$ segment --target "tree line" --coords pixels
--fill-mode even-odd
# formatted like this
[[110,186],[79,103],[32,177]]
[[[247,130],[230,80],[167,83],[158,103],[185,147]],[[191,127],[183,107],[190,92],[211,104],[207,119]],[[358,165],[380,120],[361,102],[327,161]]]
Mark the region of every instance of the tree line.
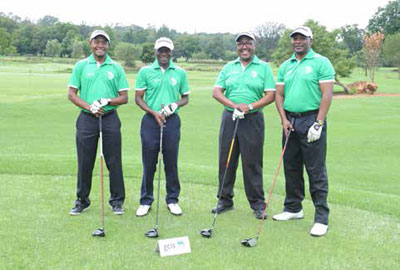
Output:
[[[89,55],[88,37],[94,29],[103,29],[110,35],[111,41],[109,53],[113,56],[124,61],[126,66],[134,66],[136,59],[146,63],[154,61],[154,53],[153,44],[156,39],[163,36],[171,38],[175,42],[174,58],[185,61],[210,59],[221,60],[231,60],[236,57],[234,40],[235,35],[231,33],[197,33],[193,34],[181,33],[164,25],[158,28],[151,26],[145,28],[137,25],[124,26],[118,25],[101,27],[82,24],[78,25],[59,21],[56,17],[46,16],[33,23],[30,19],[22,19],[16,15],[0,13],[0,55],[36,55],[54,57],[62,57],[81,58]],[[309,20],[304,24],[310,26],[314,33],[313,47],[317,52],[330,58],[337,73],[337,84],[341,84],[338,78],[348,76],[353,67],[357,65],[365,69],[373,82],[373,70],[375,66],[384,65],[400,67],[400,0],[393,0],[383,7],[379,7],[376,13],[372,16],[366,29],[362,29],[355,25],[346,25],[331,32],[314,20]],[[261,59],[278,64],[289,57],[292,52],[289,37],[290,30],[284,24],[273,22],[267,22],[252,29],[257,39],[257,54]]]

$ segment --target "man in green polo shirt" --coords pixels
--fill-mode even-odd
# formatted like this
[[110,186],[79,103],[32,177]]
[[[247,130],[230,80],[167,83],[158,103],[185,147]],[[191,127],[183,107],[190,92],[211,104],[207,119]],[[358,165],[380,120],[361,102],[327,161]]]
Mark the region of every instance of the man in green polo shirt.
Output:
[[[274,101],[275,91],[275,85],[271,68],[266,62],[259,60],[255,53],[256,46],[254,34],[250,32],[244,32],[237,35],[236,40],[237,59],[226,64],[220,73],[213,89],[213,97],[225,107],[222,116],[219,138],[219,190],[217,194],[221,193],[217,207],[211,211],[221,213],[233,209],[234,186],[239,156],[241,154],[245,192],[250,205],[254,211],[256,219],[261,219],[265,208],[262,171],[263,165],[264,119],[262,108]],[[239,122],[236,137],[231,156],[229,167],[227,171],[223,187],[221,187],[235,124],[237,117]]]
[[326,165],[326,150],[327,126],[326,117],[331,103],[335,73],[331,63],[328,59],[314,52],[311,48],[313,36],[311,29],[306,26],[300,26],[289,35],[292,39],[293,55],[279,67],[276,84],[277,91],[275,100],[277,109],[281,118],[283,130],[283,142],[289,129],[292,129],[284,156],[284,169],[286,181],[286,195],[284,205],[284,212],[273,216],[273,220],[282,221],[303,218],[302,201],[305,195],[303,173],[303,167],[305,166],[309,178],[310,192],[315,208],[314,224],[310,232],[311,236],[320,236],[325,235],[328,229],[328,221],[329,209],[327,204],[328,184]]
[[70,211],[70,215],[78,215],[90,206],[89,196],[91,188],[93,167],[95,162],[99,133],[99,116],[102,116],[103,148],[106,165],[109,170],[110,191],[111,195],[109,201],[114,214],[124,214],[122,206],[125,198],[125,193],[121,157],[121,134],[120,130],[121,124],[116,110],[118,106],[128,102],[127,92],[129,88],[125,73],[122,67],[111,59],[107,53],[110,43],[110,39],[107,33],[101,30],[95,30],[90,37],[90,46],[92,53],[89,57],[78,62],[74,67],[68,84],[69,88],[68,97],[71,102],[81,109],[76,125],[76,142],[78,161],[77,190],[77,198],[74,206]]
[[163,124],[163,158],[166,180],[166,188],[167,192],[166,199],[167,206],[171,214],[176,215],[182,215],[182,210],[178,204],[178,197],[180,193],[180,186],[177,166],[181,123],[178,114],[179,108],[187,104],[189,100],[189,90],[186,72],[171,61],[172,52],[174,48],[173,42],[169,38],[161,37],[155,43],[155,52],[156,60],[151,64],[145,67],[141,68],[137,77],[135,88],[136,89],[135,98],[136,103],[146,114],[142,117],[141,127],[142,155],[143,171],[141,191],[140,205],[136,212],[136,216],[143,216],[147,215],[154,200],[153,193],[153,184],[154,174],[156,170],[157,159],[160,145],[160,128]]

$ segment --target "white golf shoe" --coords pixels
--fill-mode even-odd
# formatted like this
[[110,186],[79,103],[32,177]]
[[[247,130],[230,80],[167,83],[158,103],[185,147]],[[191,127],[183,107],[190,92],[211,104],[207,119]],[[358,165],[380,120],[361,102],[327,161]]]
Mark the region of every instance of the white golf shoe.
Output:
[[319,237],[324,235],[326,234],[328,229],[328,225],[323,224],[319,223],[315,223],[310,232],[311,236]]
[[150,205],[140,205],[136,212],[136,216],[141,217],[147,215],[151,207]]
[[176,215],[182,215],[182,210],[178,204],[176,203],[171,203],[167,205],[168,208],[171,214]]
[[277,214],[273,216],[273,220],[280,221],[287,221],[293,219],[302,219],[304,217],[303,210],[300,211],[296,213],[286,212],[286,211],[279,214]]

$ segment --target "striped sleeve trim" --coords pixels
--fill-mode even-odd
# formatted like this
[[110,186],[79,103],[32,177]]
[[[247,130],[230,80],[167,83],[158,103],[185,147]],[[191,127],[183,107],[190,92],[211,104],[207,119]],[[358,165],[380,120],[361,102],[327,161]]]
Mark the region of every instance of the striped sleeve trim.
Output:
[[270,88],[268,89],[264,89],[264,92],[274,92],[277,90],[274,88]]
[[333,79],[329,80],[320,80],[319,83],[324,83],[331,82],[335,82],[335,80]]
[[214,87],[216,87],[224,89],[224,87],[219,85],[214,85]]
[[274,84],[279,85],[284,85],[284,83],[282,82],[277,82]]
[[190,93],[190,91],[188,91],[184,93],[183,92],[182,96],[189,95]]
[[127,88],[124,88],[117,91],[120,91],[118,92],[123,91],[129,91],[131,89]]
[[72,87],[73,88],[78,89],[78,87],[74,85],[68,85],[68,87]]
[[146,87],[144,88],[135,88],[136,91],[143,91],[147,89]]

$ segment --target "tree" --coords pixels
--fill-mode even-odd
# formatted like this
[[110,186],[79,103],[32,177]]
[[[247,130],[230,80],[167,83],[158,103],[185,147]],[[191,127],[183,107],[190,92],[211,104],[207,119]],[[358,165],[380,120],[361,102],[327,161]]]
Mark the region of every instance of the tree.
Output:
[[211,40],[209,41],[205,49],[205,51],[210,58],[218,60],[219,59],[224,59],[225,57],[225,49],[224,47],[222,38],[218,36],[216,36]]
[[174,52],[173,54],[175,58],[184,57],[187,61],[193,56],[191,55],[195,53],[201,51],[200,43],[198,38],[193,36],[186,35],[178,38],[174,41]]
[[16,48],[12,45],[11,40],[11,34],[7,32],[8,31],[4,28],[0,27],[0,55],[4,55],[12,53],[16,53]]
[[[350,89],[338,79],[341,77],[349,77],[355,65],[355,61],[354,57],[350,58],[347,57],[348,51],[340,48],[337,38],[338,31],[328,32],[325,27],[318,24],[318,22],[309,19],[305,24],[312,29],[314,38],[313,39],[312,47],[314,51],[328,58],[331,62],[335,70],[335,83],[343,88],[346,93],[350,93]],[[291,42],[289,36],[292,30],[287,29],[283,34],[273,55],[274,62],[279,65],[289,58],[293,53]]]
[[88,44],[87,42],[75,40],[72,46],[72,52],[71,57],[74,58],[81,58],[88,55],[87,51],[85,47],[89,45],[86,44]]
[[134,45],[129,43],[123,42],[121,42],[116,45],[115,50],[115,54],[117,58],[125,61],[125,65],[129,67],[135,67],[135,60],[139,59],[142,53],[142,47],[139,45]]
[[359,29],[357,24],[352,24],[354,25],[344,25],[346,26],[340,28],[338,36],[341,41],[343,50],[344,49],[348,49],[349,53],[350,58],[351,57],[355,55],[362,49],[363,43],[364,31],[363,29]]
[[387,36],[384,41],[383,47],[383,51],[385,59],[393,65],[398,67],[398,79],[400,79],[400,31],[399,33],[392,35]]
[[377,66],[380,56],[384,37],[384,34],[379,32],[375,32],[377,33],[369,34],[365,35],[364,40],[363,49],[366,62],[369,71],[369,75],[371,79],[372,82],[374,82],[375,71],[375,67]]
[[38,22],[39,25],[42,26],[46,27],[51,26],[59,22],[59,19],[55,17],[48,15],[44,16],[44,17],[39,19]]
[[154,45],[153,43],[147,42],[142,45],[142,53],[140,57],[140,60],[145,63],[149,63],[153,62],[155,58]]
[[59,57],[61,54],[62,49],[62,45],[56,40],[55,39],[53,40],[48,41],[46,47],[45,52],[46,56],[53,57]]
[[256,37],[257,43],[257,56],[262,59],[266,61],[272,61],[272,54],[278,44],[278,42],[282,35],[286,27],[282,24],[273,22],[266,22],[265,24],[258,26],[255,30]]
[[372,33],[381,32],[386,35],[394,34],[400,31],[400,0],[390,1],[385,7],[379,7],[378,10],[369,21],[369,23],[367,27],[368,31]]

